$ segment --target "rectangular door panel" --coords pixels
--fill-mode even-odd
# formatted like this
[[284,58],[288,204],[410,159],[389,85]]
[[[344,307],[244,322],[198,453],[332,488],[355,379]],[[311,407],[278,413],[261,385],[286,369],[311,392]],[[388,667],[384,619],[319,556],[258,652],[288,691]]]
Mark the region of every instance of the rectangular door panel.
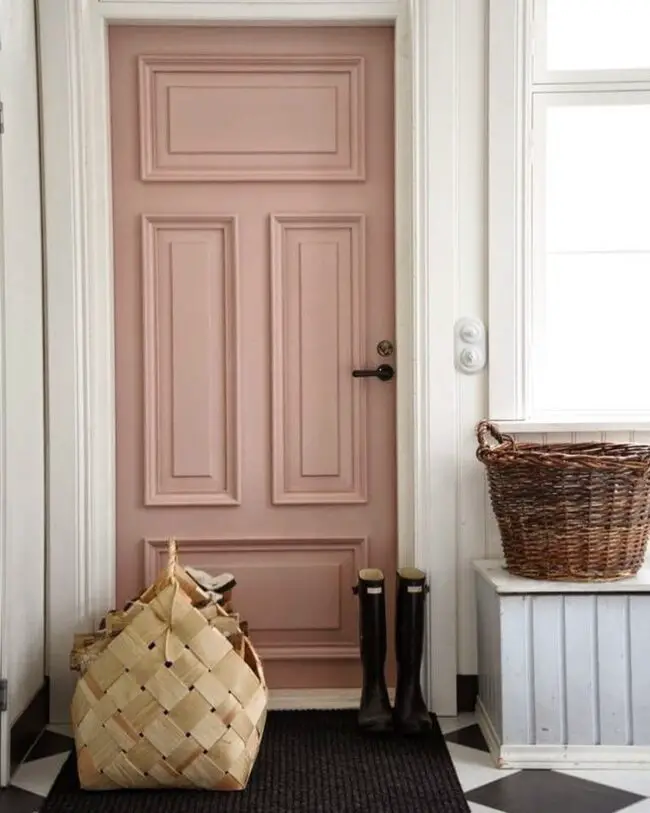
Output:
[[[235,591],[237,609],[248,622],[254,633],[256,645],[265,660],[303,660],[358,659],[357,627],[354,610],[356,599],[349,588],[358,570],[367,564],[368,539],[362,538],[333,537],[232,539],[177,539],[182,561],[207,572],[234,572],[238,581]],[[167,542],[163,539],[146,539],[145,544],[145,578],[152,582],[164,568],[167,556]]]
[[364,219],[363,214],[346,216],[320,214],[316,215],[276,215],[272,217],[273,381],[273,498],[276,504],[342,503],[349,502],[363,503],[367,500],[366,441],[366,389],[352,377],[352,370],[362,364],[365,335],[365,252]]
[[148,181],[282,180],[323,181],[362,180],[364,176],[363,109],[363,59],[335,57],[219,57],[185,55],[181,57],[149,56],[140,58],[140,86],[142,179]]
[[235,218],[144,216],[143,221],[143,278],[145,379],[145,427],[146,505],[229,505],[239,503],[238,455],[239,451],[237,381],[237,324]]

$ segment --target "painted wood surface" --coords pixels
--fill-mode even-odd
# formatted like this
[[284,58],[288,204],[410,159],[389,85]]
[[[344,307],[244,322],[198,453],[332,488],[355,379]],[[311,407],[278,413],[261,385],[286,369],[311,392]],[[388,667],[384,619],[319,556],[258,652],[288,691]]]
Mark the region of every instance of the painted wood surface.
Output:
[[396,568],[396,381],[352,377],[356,368],[375,368],[382,360],[376,349],[381,340],[395,341],[393,72],[394,32],[388,27],[224,27],[116,26],[109,29],[114,211],[117,513],[117,605],[137,594],[154,574],[147,571],[149,541],[176,536],[181,556],[206,571],[234,573],[238,581],[236,602],[266,660],[272,688],[348,688],[359,684],[357,604],[351,589],[362,566],[381,567],[392,584]]
[[479,633],[479,698],[504,746],[650,746],[650,661],[647,656],[649,643],[650,594],[499,595],[482,576],[477,576]]

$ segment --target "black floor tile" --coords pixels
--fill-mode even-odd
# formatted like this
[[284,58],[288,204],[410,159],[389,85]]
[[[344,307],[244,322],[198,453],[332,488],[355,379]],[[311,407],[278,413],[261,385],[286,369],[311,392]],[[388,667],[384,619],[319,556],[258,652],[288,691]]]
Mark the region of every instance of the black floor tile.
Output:
[[29,705],[14,723],[11,728],[11,773],[13,774],[28,752],[33,746],[46,726],[49,716],[49,681],[46,679],[42,687],[36,694]]
[[508,813],[591,813],[615,813],[644,798],[635,794],[600,784],[546,770],[526,770],[475,789],[466,794],[468,800]]
[[32,813],[39,810],[44,801],[43,797],[31,793],[22,789],[10,786],[10,787],[0,789],[0,813]]
[[25,762],[27,762],[61,753],[71,751],[74,747],[74,740],[70,737],[46,730],[44,730],[39,738],[26,757]]
[[468,747],[487,752],[489,749],[478,724],[474,724],[449,733],[445,735],[446,741]]

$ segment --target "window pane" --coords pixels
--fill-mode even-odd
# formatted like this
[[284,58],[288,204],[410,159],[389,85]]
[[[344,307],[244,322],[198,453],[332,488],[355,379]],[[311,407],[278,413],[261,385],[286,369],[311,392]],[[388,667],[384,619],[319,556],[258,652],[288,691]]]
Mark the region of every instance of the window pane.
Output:
[[650,68],[650,0],[547,0],[547,66],[549,70],[606,70]]
[[[551,105],[547,108],[545,189],[546,249],[550,251],[573,251],[650,250],[650,93],[645,104]],[[628,94],[610,95],[619,99]]]
[[533,346],[537,357],[534,401],[537,410],[634,411],[650,411],[650,367],[647,363],[648,319],[650,304],[650,252],[626,254],[567,254],[551,255],[547,258],[546,281],[546,321],[541,345]]

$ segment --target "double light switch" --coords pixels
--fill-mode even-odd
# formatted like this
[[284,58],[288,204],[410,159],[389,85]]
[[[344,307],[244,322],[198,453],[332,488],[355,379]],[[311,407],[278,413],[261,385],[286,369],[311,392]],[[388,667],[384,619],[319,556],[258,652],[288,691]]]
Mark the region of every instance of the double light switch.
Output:
[[473,374],[483,370],[486,364],[487,349],[486,344],[486,330],[481,320],[469,317],[465,317],[458,320],[455,326],[455,361],[457,369],[461,372],[468,374]]

